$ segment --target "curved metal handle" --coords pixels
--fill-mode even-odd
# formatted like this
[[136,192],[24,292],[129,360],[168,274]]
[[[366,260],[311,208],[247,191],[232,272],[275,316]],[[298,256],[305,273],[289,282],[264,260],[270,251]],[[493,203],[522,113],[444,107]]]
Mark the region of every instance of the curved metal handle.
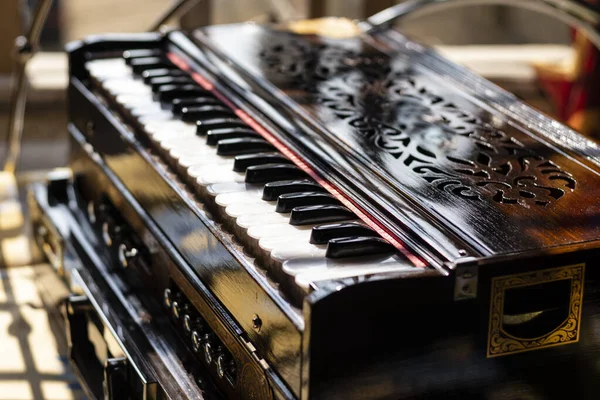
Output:
[[[11,90],[9,118],[7,129],[7,139],[8,147],[2,170],[15,175],[20,157],[24,122],[24,117],[27,99],[26,80],[26,67],[29,60],[37,53],[41,35],[54,0],[38,0],[33,14],[33,19],[26,35],[19,36],[15,41],[14,52],[14,68],[11,80],[12,85]],[[162,14],[152,26],[150,31],[157,31],[166,22],[175,16],[181,15],[200,0],[177,0],[166,12]]]
[[419,16],[446,9],[475,5],[504,5],[527,9],[551,16],[581,30],[596,47],[600,49],[600,14],[589,6],[570,0],[409,0],[386,9],[368,18],[363,28],[368,32],[374,32],[389,29],[394,23],[407,17]]
[[8,147],[6,156],[3,167],[4,171],[14,174],[18,165],[21,149],[21,139],[23,131],[24,117],[27,93],[26,88],[26,66],[29,59],[33,57],[38,49],[42,30],[45,25],[48,16],[53,2],[52,0],[38,0],[31,24],[26,35],[20,36],[16,39],[14,49],[14,66],[10,102],[9,120],[7,127],[7,137]]
[[184,14],[192,8],[192,7],[201,0],[177,0],[164,12],[163,12],[151,26],[149,30],[151,32],[155,32],[159,31],[162,26],[171,19]]

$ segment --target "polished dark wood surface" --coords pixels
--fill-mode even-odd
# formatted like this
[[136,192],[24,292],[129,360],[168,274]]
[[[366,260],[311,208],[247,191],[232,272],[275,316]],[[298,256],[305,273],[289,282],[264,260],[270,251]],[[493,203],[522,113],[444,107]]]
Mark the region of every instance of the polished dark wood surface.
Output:
[[[396,302],[397,309],[363,321],[360,317],[367,309],[359,304],[346,302],[343,307],[351,307],[351,311],[342,311],[336,315],[320,314],[316,306],[312,313],[315,325],[324,318],[332,323],[331,330],[321,332],[324,337],[313,336],[313,354],[323,354],[322,358],[312,357],[311,364],[315,363],[315,374],[323,380],[315,381],[312,390],[318,392],[317,398],[334,398],[338,392],[348,393],[347,399],[536,399],[594,399],[600,390],[594,365],[598,362],[599,339],[596,328],[599,320],[598,275],[590,264],[585,284],[581,334],[579,343],[494,358],[485,358],[489,311],[489,303],[484,300],[490,292],[480,293],[481,302],[446,303],[440,298],[430,297],[421,304],[414,304],[423,298],[423,293],[449,294],[451,290],[441,278],[424,282],[414,281],[406,284],[395,298],[386,298],[384,303]],[[551,264],[558,265],[575,261],[567,257],[558,256]],[[370,355],[357,362],[349,348]],[[373,330],[368,325],[377,326],[377,321],[387,326],[387,330]],[[356,333],[355,340],[350,342],[342,332]],[[360,350],[361,339],[370,344],[368,349]],[[532,260],[519,268],[532,266],[537,263]],[[357,285],[356,291],[366,289]]]
[[[79,190],[90,196],[87,201],[107,193],[120,210],[126,208],[126,202],[133,202],[137,209],[129,212],[128,223],[140,230],[138,235],[145,239],[147,248],[157,248],[156,235],[163,239],[163,245],[179,259],[180,268],[197,291],[211,298],[210,302],[225,320],[236,321],[237,328],[227,328],[247,333],[262,355],[291,386],[298,390],[299,381],[300,343],[302,321],[299,314],[266,280],[249,261],[242,251],[233,248],[233,243],[225,241],[229,251],[219,239],[224,233],[216,230],[215,223],[206,217],[204,212],[188,195],[181,192],[180,186],[170,176],[162,176],[147,153],[140,153],[142,146],[109,115],[108,109],[81,84],[74,82],[70,89],[73,108],[71,134],[74,140],[71,165],[79,179]],[[157,272],[151,279],[149,287],[156,287],[156,296],[160,298],[163,289],[169,286],[165,276],[167,263],[157,256],[152,269]],[[105,168],[104,173],[91,168],[92,153],[84,156],[85,143],[88,139],[102,155],[98,160]],[[77,128],[84,130],[89,120],[94,121],[95,135],[87,139]],[[263,328],[259,334],[252,327],[252,316],[258,312],[263,322]],[[107,174],[121,187],[117,189],[109,189]],[[146,233],[149,224],[157,229],[150,235]],[[127,193],[131,198],[127,201],[120,193]],[[206,224],[211,224],[214,230],[210,230]]]
[[[208,61],[215,63],[214,56],[233,61],[234,67],[225,71],[246,80],[235,89],[243,94],[253,91],[290,122],[282,134],[298,148],[328,164],[331,180],[343,173],[350,192],[385,210],[380,215],[428,237],[431,245],[450,262],[466,255],[483,258],[586,243],[600,238],[599,206],[590,200],[598,195],[598,173],[582,166],[547,142],[534,126],[525,127],[520,121],[468,96],[438,72],[434,73],[412,53],[410,58],[368,36],[334,40],[251,25],[207,27],[195,33],[195,37],[209,54]],[[234,87],[239,80],[230,80],[229,84]]]
[[[38,183],[30,188],[29,204],[32,215],[32,223],[35,228],[45,226],[45,232],[51,232],[52,238],[37,236],[41,230],[36,229],[36,239],[40,244],[50,240],[62,242],[61,275],[76,292],[70,298],[77,299],[77,306],[67,299],[61,306],[68,321],[66,334],[70,349],[68,354],[89,399],[104,399],[103,383],[106,357],[116,358],[125,357],[129,376],[112,399],[119,398],[168,400],[196,398],[210,400],[217,400],[216,389],[211,385],[207,375],[196,368],[185,370],[183,364],[188,364],[192,355],[178,340],[169,322],[156,311],[156,304],[147,302],[152,292],[136,290],[122,270],[114,268],[113,257],[90,226],[85,210],[79,203],[80,199],[71,181],[64,178],[49,181],[48,185]],[[198,387],[198,380],[203,382],[202,389]]]

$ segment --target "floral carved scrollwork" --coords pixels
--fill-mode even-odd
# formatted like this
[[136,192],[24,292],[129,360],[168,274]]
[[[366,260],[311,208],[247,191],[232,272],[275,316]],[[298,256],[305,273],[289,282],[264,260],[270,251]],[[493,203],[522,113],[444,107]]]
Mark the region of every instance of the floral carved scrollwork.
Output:
[[544,158],[489,122],[465,110],[431,88],[438,87],[420,79],[407,63],[391,59],[383,53],[366,53],[354,48],[289,40],[275,45],[261,54],[264,64],[276,80],[283,80],[294,88],[305,90],[320,105],[319,110],[345,124],[361,138],[364,148],[393,158],[392,162],[399,163],[438,189],[465,199],[476,201],[490,199],[498,203],[545,206],[575,190],[576,181],[572,175],[550,160]]

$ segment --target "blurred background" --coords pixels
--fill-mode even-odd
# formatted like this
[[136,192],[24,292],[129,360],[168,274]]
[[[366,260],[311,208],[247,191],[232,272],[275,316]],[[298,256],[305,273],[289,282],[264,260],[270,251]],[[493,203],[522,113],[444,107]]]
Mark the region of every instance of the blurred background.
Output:
[[[585,62],[591,60],[595,63],[596,55],[585,39],[578,38],[572,29],[552,17],[527,10],[499,5],[487,5],[456,8],[405,20],[399,29],[406,34],[435,47],[452,60],[465,65],[516,94],[542,111],[592,136],[597,133],[581,122],[598,119],[594,99],[572,101],[569,97],[584,74]],[[25,145],[20,170],[37,170],[60,165],[66,158],[64,100],[64,90],[67,83],[66,56],[61,51],[66,43],[95,33],[144,31],[169,4],[169,0],[56,0],[42,39],[42,52],[31,61],[28,70],[30,88],[25,129]],[[357,19],[361,19],[398,2],[390,0],[206,0],[201,2],[181,20],[182,28],[251,20],[261,22],[332,15]],[[2,0],[0,15],[3,32],[0,38],[0,130],[4,135],[8,105],[9,74],[12,63],[9,56],[15,38],[30,19],[26,9],[34,5],[37,0]],[[2,142],[0,152],[3,158],[5,148]]]

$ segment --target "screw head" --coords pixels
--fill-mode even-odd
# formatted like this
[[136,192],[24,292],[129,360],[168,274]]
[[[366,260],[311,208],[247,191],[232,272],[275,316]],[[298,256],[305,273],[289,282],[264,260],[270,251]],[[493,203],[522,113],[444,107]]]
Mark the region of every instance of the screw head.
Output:
[[254,314],[252,320],[253,327],[256,332],[260,332],[260,331],[262,327],[262,321],[258,314]]
[[44,238],[48,233],[48,231],[46,227],[42,225],[39,225],[37,229],[37,233],[40,238]]
[[86,133],[88,137],[92,137],[94,135],[95,131],[95,125],[93,121],[88,121],[86,124]]

